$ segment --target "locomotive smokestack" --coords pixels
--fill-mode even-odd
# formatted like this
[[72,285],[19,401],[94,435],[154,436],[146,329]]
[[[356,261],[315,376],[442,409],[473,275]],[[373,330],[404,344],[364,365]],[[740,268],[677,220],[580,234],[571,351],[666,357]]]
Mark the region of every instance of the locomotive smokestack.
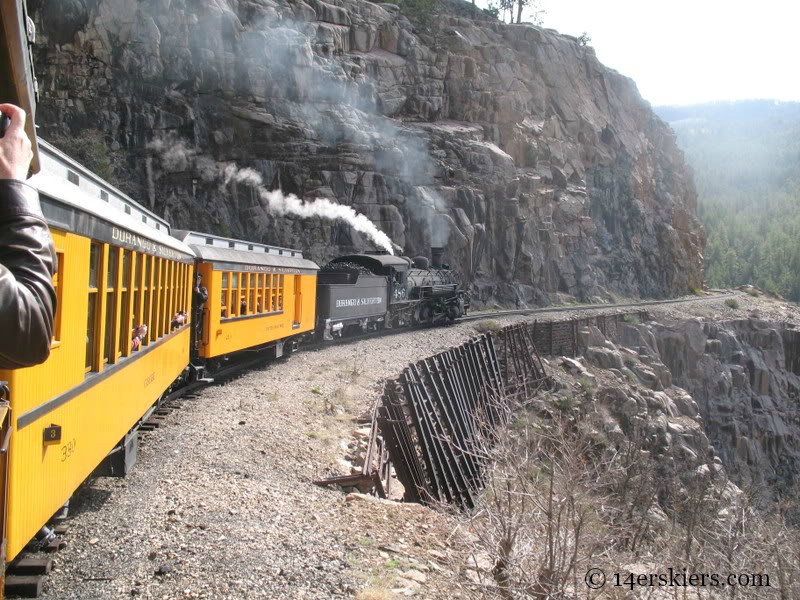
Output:
[[443,259],[445,248],[441,247],[432,247],[431,250],[432,268],[441,268],[443,263]]

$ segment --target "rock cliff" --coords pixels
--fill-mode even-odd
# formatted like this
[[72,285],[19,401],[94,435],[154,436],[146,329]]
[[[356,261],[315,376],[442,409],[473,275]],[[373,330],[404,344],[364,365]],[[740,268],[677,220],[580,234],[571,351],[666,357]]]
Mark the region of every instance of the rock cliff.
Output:
[[339,253],[372,249],[370,242],[345,225],[316,218],[299,220],[271,214],[253,188],[225,177],[225,167],[253,168],[267,187],[308,199],[327,197],[363,213],[389,235],[405,255],[427,254],[430,245],[446,245],[450,261],[471,283],[475,299],[480,303],[542,304],[566,295],[582,300],[618,294],[652,296],[679,294],[702,283],[703,231],[695,216],[696,192],[671,130],[652,112],[629,79],[603,66],[590,48],[570,37],[530,25],[506,25],[488,18],[468,4],[449,0],[431,20],[411,21],[395,5],[342,0],[28,0],[39,31],[37,58],[41,93],[40,134],[88,162],[176,225],[301,248],[319,262]]
[[[621,324],[615,337],[616,345],[611,344],[598,332],[584,334],[583,355],[590,364],[627,376],[619,378],[636,382],[644,394],[663,401],[665,418],[690,417],[700,423],[729,477],[739,486],[760,492],[764,497],[772,497],[775,493],[792,494],[800,469],[800,422],[797,415],[797,404],[800,397],[800,332],[794,324],[751,317],[717,322],[699,318],[637,324]],[[690,445],[691,453],[684,452],[685,467],[690,468],[701,453]],[[650,418],[650,426],[658,425],[658,419]]]

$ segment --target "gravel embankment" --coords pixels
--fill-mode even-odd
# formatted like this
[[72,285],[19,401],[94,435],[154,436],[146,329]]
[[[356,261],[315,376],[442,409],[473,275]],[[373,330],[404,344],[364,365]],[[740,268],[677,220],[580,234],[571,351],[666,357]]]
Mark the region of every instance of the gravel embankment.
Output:
[[[125,479],[98,478],[90,482],[73,498],[66,549],[56,555],[56,569],[46,580],[43,599],[192,598],[234,599],[257,598],[347,598],[366,588],[386,589],[427,598],[454,598],[455,574],[448,567],[447,556],[459,551],[447,545],[454,525],[448,518],[427,509],[382,501],[348,500],[340,490],[318,487],[310,483],[316,478],[346,473],[342,461],[356,426],[353,419],[368,413],[380,393],[383,379],[396,376],[406,364],[458,344],[475,334],[475,323],[414,331],[301,353],[248,374],[224,386],[209,387],[169,416],[165,425],[145,437],[136,469]],[[740,294],[736,311],[725,305],[725,298],[649,309],[658,318],[701,316],[723,319],[744,318],[756,310],[765,318],[796,321],[800,313],[794,308]],[[534,316],[539,320],[592,314],[568,312]],[[497,319],[504,325],[525,317]]]
[[410,589],[425,586],[423,597],[438,597],[436,581],[450,577],[446,567],[429,564],[448,531],[443,518],[423,508],[376,501],[346,501],[342,491],[313,486],[312,479],[345,472],[336,462],[345,454],[355,426],[353,418],[368,412],[379,395],[383,379],[397,375],[406,364],[458,344],[475,333],[472,323],[415,331],[297,354],[222,386],[209,387],[169,416],[165,425],[146,436],[135,470],[125,479],[97,478],[85,486],[72,501],[66,549],[56,555],[56,570],[46,579],[44,599],[157,598],[323,598],[350,597],[366,586]]

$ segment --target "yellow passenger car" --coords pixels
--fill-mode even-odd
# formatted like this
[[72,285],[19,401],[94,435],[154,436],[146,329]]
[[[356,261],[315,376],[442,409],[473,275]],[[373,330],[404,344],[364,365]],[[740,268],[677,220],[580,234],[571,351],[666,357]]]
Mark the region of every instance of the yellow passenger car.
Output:
[[203,313],[201,332],[197,350],[200,357],[209,359],[253,348],[274,348],[275,356],[280,356],[288,349],[286,345],[299,339],[301,335],[312,331],[315,325],[316,281],[319,267],[312,261],[304,259],[300,251],[186,231],[174,231],[173,235],[190,247],[198,258],[197,269],[209,294]]
[[69,498],[75,489],[120,442],[169,386],[184,373],[189,361],[190,323],[173,326],[173,315],[190,307],[194,256],[189,248],[169,235],[169,225],[40,139],[41,172],[29,181],[40,193],[44,214],[51,228],[59,260],[55,279],[58,305],[50,358],[39,366],[0,373],[0,380],[8,381],[11,408],[6,495],[6,561],[10,561]]

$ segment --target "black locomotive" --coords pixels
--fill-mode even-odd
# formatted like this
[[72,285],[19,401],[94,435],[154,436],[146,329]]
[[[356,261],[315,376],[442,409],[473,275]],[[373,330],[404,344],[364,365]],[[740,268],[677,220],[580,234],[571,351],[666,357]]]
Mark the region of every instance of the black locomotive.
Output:
[[448,265],[442,263],[444,248],[433,248],[431,264],[426,257],[409,258],[382,254],[362,254],[343,256],[333,260],[321,269],[318,275],[317,296],[317,332],[324,340],[364,331],[418,325],[432,325],[452,321],[466,314],[469,307],[469,295],[465,293],[457,276]]

